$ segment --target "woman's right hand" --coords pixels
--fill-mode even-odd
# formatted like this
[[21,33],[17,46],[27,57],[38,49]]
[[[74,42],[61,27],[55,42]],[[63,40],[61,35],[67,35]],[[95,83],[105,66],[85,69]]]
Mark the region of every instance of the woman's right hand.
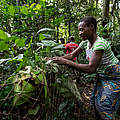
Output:
[[45,57],[44,60],[47,61],[54,59],[50,57]]

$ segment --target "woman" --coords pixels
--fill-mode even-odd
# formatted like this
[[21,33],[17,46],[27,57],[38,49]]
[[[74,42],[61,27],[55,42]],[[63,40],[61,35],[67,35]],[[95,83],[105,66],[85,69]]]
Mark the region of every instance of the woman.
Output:
[[[77,49],[71,53],[61,57],[55,57],[54,56],[53,61],[59,64],[62,64],[67,65],[79,70],[79,71],[91,74],[93,73],[97,73],[98,77],[96,84],[95,84],[93,92],[91,98],[91,103],[94,104],[96,110],[102,118],[100,119],[113,119],[112,116],[113,114],[118,108],[120,96],[119,94],[120,92],[120,68],[119,61],[114,55],[111,49],[109,42],[104,39],[97,36],[96,31],[97,27],[97,23],[95,18],[91,16],[87,16],[83,18],[78,25],[78,28],[80,36],[83,40]],[[70,60],[79,55],[84,50],[86,50],[86,59],[90,62],[87,64],[77,64]],[[99,72],[99,68],[101,71],[103,72]],[[97,119],[98,120],[100,117],[97,118]]]

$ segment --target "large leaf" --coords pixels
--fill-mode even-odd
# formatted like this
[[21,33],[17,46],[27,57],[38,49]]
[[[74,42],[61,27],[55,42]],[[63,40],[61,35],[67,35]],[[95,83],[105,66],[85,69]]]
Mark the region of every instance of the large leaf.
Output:
[[65,48],[63,44],[59,44],[61,45],[58,45],[52,48],[52,50],[59,49],[65,49]]
[[15,12],[15,7],[12,5],[10,5],[8,9],[10,15],[13,16],[14,16]]
[[51,47],[56,45],[58,43],[53,42],[55,41],[49,40],[44,40],[41,42],[45,45],[43,46],[50,46]]
[[10,45],[8,44],[4,41],[0,41],[0,51],[9,50]]
[[24,80],[23,81],[19,81],[19,83],[15,84],[14,93],[15,91],[15,96],[13,100],[13,106],[16,105],[20,105],[26,102],[27,101],[29,101],[29,97],[33,95],[34,93],[33,92],[35,89],[31,84]]
[[43,28],[41,29],[36,33],[39,33],[45,31],[51,31],[56,32],[56,30],[55,29],[47,28]]
[[16,61],[22,61],[23,57],[23,54],[19,54],[19,55],[13,58],[4,59],[0,59],[0,64],[4,63],[5,62],[12,63]]
[[8,37],[6,33],[2,30],[0,30],[0,39],[7,39]]
[[43,33],[44,37],[49,38],[51,38],[51,35],[49,34],[44,34]]

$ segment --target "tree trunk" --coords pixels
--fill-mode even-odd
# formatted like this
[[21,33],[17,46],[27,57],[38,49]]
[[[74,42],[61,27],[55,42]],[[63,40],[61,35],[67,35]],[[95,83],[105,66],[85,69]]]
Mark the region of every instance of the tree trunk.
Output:
[[112,8],[111,13],[113,17],[113,13],[116,7],[117,0],[114,0],[113,3],[113,4]]
[[98,5],[98,0],[96,0],[96,9]]
[[70,25],[71,21],[71,17],[69,20],[68,26],[69,24],[69,28],[68,31],[70,37],[71,35],[71,31],[70,33],[71,29],[71,25],[70,27],[71,23]]
[[[104,28],[106,24],[109,23],[109,6],[110,0],[104,0],[103,3],[103,18],[102,25]],[[108,32],[107,29],[104,29],[103,33],[104,31],[104,33],[103,37],[106,38],[110,37],[108,36]]]

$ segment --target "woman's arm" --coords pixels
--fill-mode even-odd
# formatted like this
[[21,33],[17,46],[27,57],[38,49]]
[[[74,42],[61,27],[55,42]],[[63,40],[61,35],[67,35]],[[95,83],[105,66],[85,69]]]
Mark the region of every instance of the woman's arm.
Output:
[[[65,56],[62,56],[60,57],[68,60],[71,60],[75,57],[82,53],[83,49],[79,47],[75,49],[72,53],[64,55]],[[48,61],[49,60],[53,60],[53,58],[48,57],[44,57],[46,58],[44,59]],[[58,57],[53,57],[56,58]]]
[[75,49],[72,53],[64,55],[64,56],[61,57],[65,59],[71,60],[75,57],[82,53],[83,49],[79,47]]
[[70,66],[83,72],[89,73],[93,73],[97,71],[96,70],[98,67],[100,63],[102,58],[103,53],[102,49],[101,51],[99,50],[98,52],[98,50],[94,52],[90,60],[89,59],[89,64],[76,64],[76,63],[69,60],[65,59],[62,57],[55,57],[54,56],[53,61],[59,64],[69,65]]

